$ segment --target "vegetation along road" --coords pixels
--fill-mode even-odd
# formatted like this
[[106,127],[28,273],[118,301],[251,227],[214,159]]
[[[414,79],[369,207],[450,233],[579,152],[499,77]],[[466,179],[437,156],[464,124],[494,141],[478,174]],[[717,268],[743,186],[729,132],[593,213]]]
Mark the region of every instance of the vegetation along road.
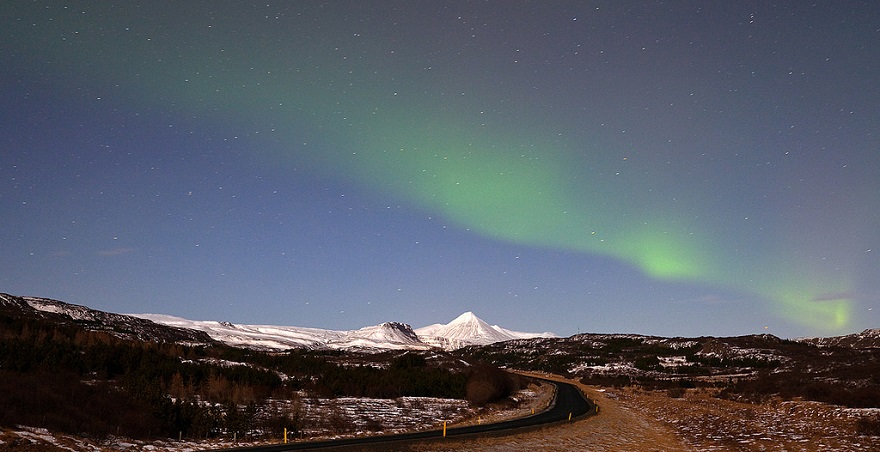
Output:
[[[512,432],[525,428],[572,420],[596,413],[596,406],[584,396],[580,390],[571,384],[556,381],[544,380],[546,382],[557,386],[555,402],[547,410],[525,417],[495,423],[448,428],[445,433],[447,437],[461,437],[465,435],[500,434],[506,431]],[[332,448],[357,447],[411,441],[418,441],[443,437],[443,430],[432,430],[400,434],[308,442],[298,442],[285,444],[229,449],[227,451],[270,452]]]

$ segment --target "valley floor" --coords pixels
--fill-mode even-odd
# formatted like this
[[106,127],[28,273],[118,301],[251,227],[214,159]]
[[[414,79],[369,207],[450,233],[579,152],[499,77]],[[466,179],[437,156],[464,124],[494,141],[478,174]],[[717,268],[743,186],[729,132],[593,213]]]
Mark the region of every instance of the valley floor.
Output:
[[[864,410],[846,409],[815,402],[795,401],[775,401],[758,405],[721,400],[702,390],[689,390],[681,397],[672,398],[664,391],[645,391],[633,388],[599,388],[581,385],[584,392],[600,406],[600,415],[566,424],[499,437],[467,439],[448,439],[408,445],[409,450],[428,452],[444,451],[519,450],[539,451],[572,450],[607,451],[714,451],[735,450],[739,451],[816,450],[857,451],[880,450],[880,436],[859,435],[857,423],[860,418],[880,414],[880,410]],[[45,451],[52,450],[97,451],[121,450],[168,451],[201,450],[233,446],[229,443],[182,443],[172,442],[145,444],[117,440],[112,444],[98,444],[84,440],[53,435],[41,430],[21,428],[14,431],[0,432],[0,451]],[[518,408],[502,410],[493,414],[484,412],[476,418],[481,422],[523,414],[546,401],[546,395],[538,391],[533,399],[524,401]]]

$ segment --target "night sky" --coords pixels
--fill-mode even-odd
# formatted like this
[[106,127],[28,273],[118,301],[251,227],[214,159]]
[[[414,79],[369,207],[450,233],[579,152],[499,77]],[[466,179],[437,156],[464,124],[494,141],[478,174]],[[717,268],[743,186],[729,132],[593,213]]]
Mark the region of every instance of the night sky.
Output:
[[489,322],[522,331],[642,333],[675,336],[769,333],[784,337],[845,334],[880,325],[880,4],[873,1],[747,1],[470,2],[362,1],[328,2],[2,2],[0,15],[0,292],[52,298],[114,312],[163,313],[194,319],[346,329],[399,320],[417,327],[450,320],[468,309]]

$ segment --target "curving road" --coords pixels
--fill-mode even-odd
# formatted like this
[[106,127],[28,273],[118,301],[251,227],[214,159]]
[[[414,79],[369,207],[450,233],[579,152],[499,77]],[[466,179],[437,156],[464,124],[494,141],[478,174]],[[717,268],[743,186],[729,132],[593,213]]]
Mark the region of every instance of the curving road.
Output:
[[[596,407],[573,384],[541,379],[546,383],[557,385],[556,398],[548,409],[530,416],[495,423],[448,428],[446,432],[446,437],[461,437],[466,435],[495,434],[526,428],[568,421],[596,413]],[[383,435],[359,438],[292,443],[275,445],[227,449],[227,451],[270,452],[318,449],[379,446],[383,444],[438,438],[442,438],[443,434],[442,430],[432,430],[392,435]]]

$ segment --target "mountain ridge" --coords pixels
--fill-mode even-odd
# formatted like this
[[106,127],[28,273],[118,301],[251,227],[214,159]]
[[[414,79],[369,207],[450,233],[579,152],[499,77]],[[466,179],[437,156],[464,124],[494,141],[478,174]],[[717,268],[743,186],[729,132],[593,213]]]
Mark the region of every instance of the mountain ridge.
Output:
[[[235,324],[227,321],[196,321],[163,314],[115,314],[47,298],[12,295],[0,292],[0,311],[49,318],[64,322],[74,322],[93,330],[111,332],[120,336],[134,339],[198,344],[214,341],[232,346],[274,351],[297,348],[319,350],[361,349],[366,350],[425,350],[436,349],[453,350],[472,345],[484,345],[519,339],[559,338],[553,333],[524,333],[508,330],[497,325],[490,325],[469,310],[446,324],[438,323],[415,329],[403,322],[387,322],[354,330],[342,331],[307,327]],[[791,341],[811,344],[821,347],[837,347],[861,349],[880,349],[880,329],[868,329],[859,333],[828,337],[795,338]],[[617,334],[614,337],[647,337],[649,336]]]
[[[170,342],[204,343],[214,341],[236,347],[275,351],[298,348],[317,350],[321,349],[338,350],[354,349],[369,350],[428,350],[437,348],[452,350],[471,345],[483,345],[506,340],[557,336],[551,333],[527,333],[510,331],[496,325],[492,326],[468,311],[447,324],[436,324],[416,330],[406,323],[391,321],[354,330],[341,331],[309,327],[237,324],[226,321],[199,321],[163,314],[119,314],[106,312],[47,298],[23,297],[0,293],[0,308],[81,324],[95,330],[111,331],[118,335],[137,339]],[[418,334],[421,329],[432,334]]]
[[197,321],[161,314],[128,314],[133,316],[173,327],[191,329],[204,332],[215,340],[229,345],[267,349],[307,348],[312,349],[378,349],[387,350],[398,349],[425,350],[436,348],[451,350],[472,345],[485,345],[506,340],[535,338],[558,337],[552,333],[532,333],[516,332],[488,324],[469,310],[447,324],[435,324],[416,329],[405,323],[397,322],[387,322],[354,330],[341,331],[317,328],[289,326],[233,324],[229,322],[209,321]]
[[18,316],[30,316],[50,319],[60,323],[70,322],[84,326],[91,330],[110,332],[120,337],[145,341],[191,343],[203,343],[210,342],[211,338],[203,332],[195,330],[182,329],[164,325],[136,317],[100,311],[83,306],[46,298],[34,297],[23,297],[0,293],[0,310]]

